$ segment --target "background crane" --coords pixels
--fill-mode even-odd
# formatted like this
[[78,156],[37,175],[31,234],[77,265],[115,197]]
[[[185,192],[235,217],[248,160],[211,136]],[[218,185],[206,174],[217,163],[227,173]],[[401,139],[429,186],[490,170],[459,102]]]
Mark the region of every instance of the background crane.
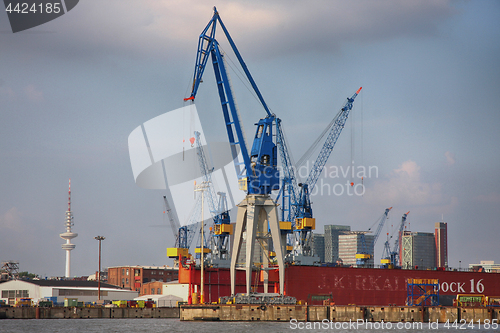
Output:
[[[366,243],[365,233],[361,233],[360,240],[362,247],[362,251],[357,253],[356,254],[356,265],[366,265],[368,261],[372,258],[374,254],[373,251],[369,251],[368,247]],[[370,232],[373,226],[377,223],[377,228],[374,235],[373,244],[373,250],[382,230],[389,213],[392,207],[385,209],[385,210],[381,217],[377,219],[375,223],[367,230]]]
[[198,159],[203,181],[207,186],[205,199],[206,198],[209,205],[209,209],[214,222],[213,225],[210,238],[212,243],[211,246],[212,255],[211,260],[213,265],[218,266],[222,265],[221,260],[227,261],[229,258],[229,238],[232,233],[232,226],[230,225],[230,221],[226,196],[224,192],[218,192],[219,197],[218,204],[217,201],[215,188],[212,179],[213,168],[209,168],[201,140],[201,136],[199,132],[195,132],[196,147]]
[[279,121],[277,122],[278,144],[280,150],[282,165],[284,171],[282,195],[282,199],[284,212],[282,216],[286,221],[291,222],[294,233],[294,256],[299,257],[304,264],[304,256],[309,257],[313,255],[312,244],[312,232],[315,228],[315,222],[311,205],[310,194],[319,178],[323,169],[331,154],[347,120],[355,99],[363,88],[361,86],[352,96],[347,98],[347,101],[313,145],[310,149],[310,152],[325,135],[328,135],[313,165],[305,182],[297,184],[297,179],[286,144],[283,132]]
[[197,223],[181,226],[176,216],[172,210],[170,206],[166,196],[163,196],[165,209],[164,213],[166,213],[168,217],[173,233],[175,237],[175,246],[172,248],[167,248],[167,256],[170,258],[178,258],[180,255],[185,256],[189,256],[189,248],[191,244],[197,229],[196,227]]
[[399,263],[400,244],[407,217],[410,212],[408,211],[407,213],[403,214],[398,230],[398,236],[395,241],[392,251],[390,247],[389,241],[393,236],[394,234],[389,237],[384,244],[384,248],[383,255],[381,261],[382,264],[387,267],[398,267]]

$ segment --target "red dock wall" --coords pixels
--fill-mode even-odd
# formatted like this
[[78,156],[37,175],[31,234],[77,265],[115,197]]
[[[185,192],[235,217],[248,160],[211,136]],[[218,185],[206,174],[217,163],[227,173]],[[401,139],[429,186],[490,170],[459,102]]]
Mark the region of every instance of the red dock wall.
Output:
[[[489,296],[500,296],[500,273],[459,272],[455,271],[421,270],[385,269],[373,268],[355,268],[304,266],[287,266],[285,274],[285,294],[307,302],[314,295],[322,295],[331,294],[336,305],[347,305],[351,304],[372,306],[381,305],[405,305],[407,294],[406,279],[438,279],[440,286],[440,303],[444,305],[451,305],[452,300],[458,294],[475,294]],[[230,276],[229,269],[222,269],[206,268],[205,273],[206,302],[216,302],[220,296],[230,296]],[[236,284],[236,293],[246,293],[244,271],[237,271]],[[179,283],[188,283],[188,270],[180,267],[179,274]],[[255,271],[252,280],[252,285],[258,285],[257,292],[262,292],[263,288],[258,275]],[[196,285],[200,283],[200,270],[197,268],[195,276]],[[269,292],[273,292],[275,286],[270,282]]]

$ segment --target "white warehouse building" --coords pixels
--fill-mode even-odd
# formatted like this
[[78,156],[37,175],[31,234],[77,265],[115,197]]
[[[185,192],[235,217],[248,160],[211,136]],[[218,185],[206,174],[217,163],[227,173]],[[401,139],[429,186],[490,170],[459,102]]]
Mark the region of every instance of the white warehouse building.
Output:
[[[36,303],[42,299],[48,299],[58,303],[63,303],[65,298],[77,298],[79,302],[94,302],[98,300],[98,281],[92,281],[56,280],[11,280],[0,284],[0,299],[9,304],[14,304],[16,298],[30,298]],[[105,283],[101,283],[101,300],[131,300],[138,297],[138,291],[133,291],[128,289],[124,289]]]

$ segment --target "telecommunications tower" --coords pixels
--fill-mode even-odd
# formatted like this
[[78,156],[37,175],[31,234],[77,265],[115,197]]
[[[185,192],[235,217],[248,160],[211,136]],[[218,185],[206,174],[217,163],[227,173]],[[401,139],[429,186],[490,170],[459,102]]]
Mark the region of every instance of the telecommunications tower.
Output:
[[78,234],[71,231],[72,226],[74,225],[73,220],[73,215],[71,209],[71,179],[69,179],[68,203],[68,209],[66,212],[66,217],[65,222],[66,232],[60,234],[61,238],[66,240],[66,244],[62,244],[62,249],[66,251],[66,260],[65,277],[68,278],[70,277],[70,265],[71,261],[70,256],[70,251],[74,249],[76,245],[71,243],[71,239],[72,239],[78,236]]

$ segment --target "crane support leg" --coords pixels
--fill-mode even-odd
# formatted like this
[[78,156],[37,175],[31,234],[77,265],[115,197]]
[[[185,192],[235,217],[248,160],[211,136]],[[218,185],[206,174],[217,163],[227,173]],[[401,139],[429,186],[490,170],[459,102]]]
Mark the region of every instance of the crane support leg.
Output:
[[[238,211],[236,224],[230,270],[231,278],[231,294],[235,295],[236,262],[240,253],[243,237],[243,232],[246,231],[246,261],[245,265],[246,277],[246,290],[247,294],[251,294],[251,281],[255,241],[258,232],[267,230],[267,221],[269,225],[278,263],[279,272],[280,294],[284,295],[284,254],[282,250],[281,239],[281,235],[279,226],[277,204],[267,195],[248,195],[238,206]],[[269,260],[267,253],[263,257],[264,260]]]

